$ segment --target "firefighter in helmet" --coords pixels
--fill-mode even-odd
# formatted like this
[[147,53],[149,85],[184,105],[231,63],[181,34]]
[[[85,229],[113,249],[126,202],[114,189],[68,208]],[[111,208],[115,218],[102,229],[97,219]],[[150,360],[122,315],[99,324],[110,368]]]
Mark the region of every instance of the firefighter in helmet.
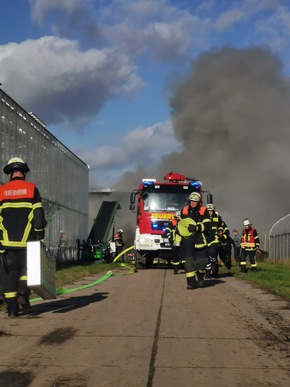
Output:
[[[204,278],[206,266],[208,262],[208,247],[206,238],[206,234],[210,232],[212,225],[208,211],[202,204],[201,198],[201,194],[197,192],[192,192],[188,198],[189,203],[181,210],[181,219],[186,221],[182,223],[179,221],[180,231],[187,223],[187,230],[190,235],[183,237],[182,246],[182,255],[185,261],[184,265],[187,283],[187,289],[194,289],[198,285],[200,287],[204,287],[205,283]],[[197,284],[195,279],[197,275]]]
[[123,240],[123,236],[124,230],[120,228],[117,233],[116,233],[114,237],[114,241],[116,245],[116,257],[120,254],[122,253],[124,246],[125,245]]
[[172,247],[172,263],[174,271],[174,274],[177,275],[178,273],[179,266],[182,264],[180,256],[180,246],[182,238],[179,233],[178,230],[177,226],[180,219],[181,214],[180,211],[176,211],[174,217],[166,228],[165,232],[168,239]]
[[9,176],[9,181],[0,187],[0,211],[1,215],[0,220],[0,260],[2,268],[1,272],[3,291],[9,317],[17,317],[19,313],[19,306],[22,306],[22,314],[32,313],[29,299],[30,290],[27,286],[27,264],[26,253],[27,241],[41,240],[44,238],[46,223],[40,194],[35,184],[26,181],[26,175],[30,170],[26,162],[22,159],[18,157],[12,157],[2,171]]
[[208,263],[206,267],[206,278],[210,278],[212,274],[212,276],[216,278],[218,277],[218,258],[219,238],[218,231],[222,225],[222,219],[220,215],[215,211],[215,206],[212,204],[207,204],[206,207],[209,213],[210,218],[212,223],[211,229],[207,236],[208,246]]
[[259,236],[257,230],[253,228],[251,223],[248,218],[243,221],[244,228],[242,232],[241,240],[240,244],[241,248],[240,263],[240,268],[241,272],[247,272],[246,260],[248,256],[250,262],[252,271],[257,271],[256,252],[260,247],[260,241]]
[[229,245],[231,248],[231,243],[232,241],[228,227],[224,220],[222,220],[222,223],[218,229],[219,242],[218,253],[220,260],[224,263],[228,270],[230,270],[232,265],[231,260],[231,255]]

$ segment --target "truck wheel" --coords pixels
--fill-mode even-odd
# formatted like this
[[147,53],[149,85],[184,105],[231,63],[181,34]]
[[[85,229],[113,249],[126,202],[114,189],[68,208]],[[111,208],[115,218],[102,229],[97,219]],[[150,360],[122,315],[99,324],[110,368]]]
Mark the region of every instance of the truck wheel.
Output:
[[148,254],[145,259],[146,259],[145,266],[146,269],[148,269],[152,268],[154,259],[154,257],[155,256],[151,255]]
[[135,268],[138,269],[144,269],[145,267],[146,262],[146,258],[138,252],[136,250],[135,259]]

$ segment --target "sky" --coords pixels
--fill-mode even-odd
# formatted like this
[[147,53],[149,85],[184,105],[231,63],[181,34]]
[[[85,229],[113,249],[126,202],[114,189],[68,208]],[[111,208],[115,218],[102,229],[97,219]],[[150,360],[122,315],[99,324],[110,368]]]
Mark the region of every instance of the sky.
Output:
[[243,217],[250,217],[254,225],[267,232],[275,221],[289,213],[289,134],[290,94],[289,78],[290,70],[290,2],[285,0],[38,0],[1,0],[0,49],[0,79],[2,89],[26,110],[34,112],[47,126],[48,130],[90,167],[90,188],[116,187],[121,190],[135,189],[143,177],[163,178],[166,172],[172,171],[198,177],[203,181],[204,189],[212,191],[217,206],[232,226],[241,228]]

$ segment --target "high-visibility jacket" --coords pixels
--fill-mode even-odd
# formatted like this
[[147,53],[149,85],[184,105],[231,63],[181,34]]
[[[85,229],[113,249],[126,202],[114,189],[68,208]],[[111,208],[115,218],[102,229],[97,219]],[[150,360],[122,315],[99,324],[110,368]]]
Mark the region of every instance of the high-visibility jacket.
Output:
[[172,219],[167,227],[166,226],[165,233],[166,237],[169,239],[170,243],[174,246],[179,246],[181,242],[182,238],[178,232],[177,226],[178,222],[179,221],[175,218],[173,219]]
[[44,229],[47,223],[45,217],[40,194],[34,183],[25,181],[23,178],[16,177],[0,187],[0,242],[4,249],[26,248],[27,241],[39,240],[44,238]]
[[114,239],[115,244],[116,242],[116,246],[120,247],[124,246],[123,236],[122,233],[118,232],[120,233],[115,234]]
[[208,235],[211,229],[212,225],[208,210],[200,205],[194,208],[190,206],[186,206],[182,209],[181,214],[181,219],[188,218],[186,217],[193,219],[196,223],[196,231],[191,238],[194,245],[196,249],[200,249],[207,246],[207,242],[206,235]]
[[229,242],[230,237],[230,233],[227,225],[223,219],[222,222],[222,223],[218,229],[219,238],[219,242],[220,246],[227,246]]
[[208,246],[210,246],[214,244],[219,244],[219,238],[218,231],[222,226],[222,219],[220,215],[218,215],[214,212],[211,218],[210,218],[212,223],[212,227],[208,235],[207,234]]
[[249,251],[255,250],[256,249],[260,247],[260,240],[257,231],[253,228],[251,227],[248,229],[245,228],[242,233],[241,240],[240,244],[242,249]]

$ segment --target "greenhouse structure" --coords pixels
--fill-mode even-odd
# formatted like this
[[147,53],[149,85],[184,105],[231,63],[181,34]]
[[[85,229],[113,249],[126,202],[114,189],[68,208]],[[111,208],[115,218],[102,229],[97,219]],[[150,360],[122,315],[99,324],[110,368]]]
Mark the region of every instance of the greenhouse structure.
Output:
[[269,233],[269,256],[276,261],[281,261],[286,260],[290,258],[290,214],[289,214],[277,221],[272,227]]
[[67,254],[72,254],[77,239],[86,239],[88,235],[89,167],[47,130],[46,126],[35,114],[27,112],[0,88],[0,180],[0,184],[7,182],[7,175],[3,173],[3,168],[11,157],[20,157],[29,164],[30,171],[27,175],[27,180],[35,183],[41,194],[47,222],[45,242],[49,248],[57,249],[61,237],[66,239],[67,249]]

